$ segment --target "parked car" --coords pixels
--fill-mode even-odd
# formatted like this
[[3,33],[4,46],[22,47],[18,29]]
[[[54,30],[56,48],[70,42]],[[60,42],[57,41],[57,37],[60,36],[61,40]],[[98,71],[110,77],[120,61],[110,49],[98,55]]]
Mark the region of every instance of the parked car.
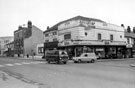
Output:
[[73,59],[74,63],[83,62],[87,62],[90,63],[88,62],[94,63],[97,59],[98,58],[95,53],[83,53],[78,57],[73,57]]
[[46,50],[45,57],[46,61],[49,63],[54,62],[58,64],[62,62],[65,64],[66,64],[69,58],[67,52],[63,50],[48,50],[47,52]]

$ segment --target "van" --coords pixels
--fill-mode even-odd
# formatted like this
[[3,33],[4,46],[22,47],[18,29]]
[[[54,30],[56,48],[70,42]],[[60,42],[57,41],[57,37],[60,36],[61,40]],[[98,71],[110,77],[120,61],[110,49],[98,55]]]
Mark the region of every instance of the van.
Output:
[[78,57],[73,57],[74,64],[75,63],[82,62],[86,62],[90,63],[88,62],[94,63],[97,59],[98,58],[95,53],[91,52],[93,53],[83,53]]
[[62,63],[66,64],[69,58],[67,52],[63,50],[47,50],[45,54],[45,58],[48,63],[54,62],[58,64],[62,62]]

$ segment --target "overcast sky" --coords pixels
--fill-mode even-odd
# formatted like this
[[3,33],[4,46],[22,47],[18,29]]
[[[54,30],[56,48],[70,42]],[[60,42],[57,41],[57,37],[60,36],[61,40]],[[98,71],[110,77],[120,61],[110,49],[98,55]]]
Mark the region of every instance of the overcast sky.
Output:
[[120,25],[123,23],[125,26],[129,26],[128,25],[132,27],[135,26],[135,0],[0,0],[0,37],[5,36],[13,36],[13,32],[18,29],[19,24],[20,25],[27,24],[27,20],[31,20],[33,24],[42,30],[45,31],[47,26],[52,26],[61,21],[80,15],[86,17],[101,19],[102,20],[113,24]]

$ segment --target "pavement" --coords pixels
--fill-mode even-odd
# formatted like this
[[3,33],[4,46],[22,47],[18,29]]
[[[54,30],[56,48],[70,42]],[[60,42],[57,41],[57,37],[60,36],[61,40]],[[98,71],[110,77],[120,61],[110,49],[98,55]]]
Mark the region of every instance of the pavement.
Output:
[[0,71],[0,88],[39,88],[38,85],[30,84],[16,78],[11,76],[11,75],[8,74],[4,72]]

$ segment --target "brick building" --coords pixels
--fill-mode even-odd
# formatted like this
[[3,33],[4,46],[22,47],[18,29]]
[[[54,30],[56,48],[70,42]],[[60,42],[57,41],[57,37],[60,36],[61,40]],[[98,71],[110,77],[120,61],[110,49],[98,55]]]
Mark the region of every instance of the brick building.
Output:
[[20,26],[19,25],[18,30],[14,31],[14,50],[15,56],[21,56],[32,55],[32,54],[36,55],[37,53],[36,54],[37,50],[37,45],[39,44],[43,44],[43,31],[39,29],[39,28],[34,25],[33,26],[31,21],[28,21],[28,22],[27,26]]

